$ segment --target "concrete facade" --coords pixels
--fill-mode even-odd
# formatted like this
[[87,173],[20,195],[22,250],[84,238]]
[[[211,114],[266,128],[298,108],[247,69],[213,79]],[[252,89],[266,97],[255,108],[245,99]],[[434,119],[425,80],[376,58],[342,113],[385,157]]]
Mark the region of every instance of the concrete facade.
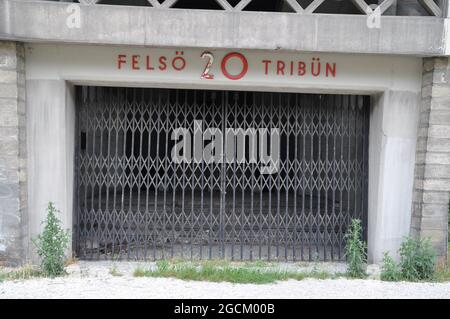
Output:
[[25,85],[25,56],[23,44],[15,42],[0,42],[0,265],[19,265],[25,260],[28,241],[24,239],[27,235],[27,190],[26,186],[27,180],[26,168],[27,164],[26,139]]
[[416,236],[430,237],[440,259],[445,262],[447,256],[448,228],[448,217],[450,194],[450,66],[448,57],[443,58],[424,58],[423,72],[422,95],[416,158],[413,213],[412,218],[412,234]]
[[[288,92],[369,94],[372,98],[370,125],[369,199],[368,240],[370,262],[380,262],[384,252],[395,253],[404,237],[410,235],[430,237],[441,259],[445,260],[447,253],[447,219],[450,185],[450,66],[447,56],[450,51],[448,18],[384,16],[381,29],[367,29],[365,16],[307,14],[300,16],[286,13],[232,12],[193,10],[168,10],[133,7],[107,6],[81,6],[82,26],[79,30],[67,28],[67,3],[5,0],[0,3],[0,40],[0,71],[0,246],[0,264],[17,265],[34,255],[28,244],[40,231],[47,203],[52,200],[61,211],[64,228],[72,229],[74,180],[75,85],[91,85],[256,90],[271,90]],[[249,80],[244,83],[220,82],[207,85],[199,81],[198,72],[190,78],[151,76],[133,73],[119,73],[104,61],[111,61],[114,52],[140,50],[158,50],[162,48],[193,50],[192,56],[199,58],[201,50],[247,50],[256,55],[267,53],[281,55],[314,53],[335,56],[344,70],[338,82],[304,80],[293,84],[286,82]],[[406,1],[398,10],[424,10]]]
[[[340,69],[339,81],[322,79],[306,78],[295,82],[268,78],[263,80],[255,74],[249,74],[245,82],[235,83],[221,79],[215,69],[217,82],[203,82],[198,75],[202,67],[201,50],[184,50],[184,56],[191,62],[184,77],[173,74],[154,75],[128,70],[119,72],[115,65],[117,54],[122,53],[129,55],[135,54],[156,53],[169,56],[169,50],[123,47],[36,44],[27,46],[27,89],[34,98],[27,101],[28,123],[31,132],[28,145],[30,174],[29,180],[30,206],[38,208],[30,215],[30,232],[34,237],[39,231],[39,223],[45,216],[45,205],[50,200],[55,201],[63,213],[62,217],[65,227],[71,228],[73,195],[73,148],[74,96],[70,93],[73,84],[82,85],[191,88],[249,90],[292,92],[369,94],[373,96],[370,121],[369,162],[369,235],[368,240],[370,261],[380,262],[385,251],[396,252],[401,242],[410,232],[415,157],[421,89],[422,59],[413,57],[357,56],[342,54],[320,54],[322,61],[332,60],[336,62]],[[274,53],[241,51],[247,55],[250,64]],[[288,59],[293,53],[277,52],[276,57]],[[211,51],[218,57],[227,50]],[[59,132],[57,137],[53,132]]]

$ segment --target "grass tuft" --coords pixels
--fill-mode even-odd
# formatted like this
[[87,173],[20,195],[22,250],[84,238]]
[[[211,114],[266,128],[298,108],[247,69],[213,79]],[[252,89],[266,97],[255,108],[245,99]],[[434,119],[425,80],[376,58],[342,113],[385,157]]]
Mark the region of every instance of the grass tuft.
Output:
[[122,276],[122,273],[119,272],[116,266],[117,265],[113,265],[109,270],[109,274],[115,277],[119,277]]
[[175,278],[183,280],[218,282],[226,282],[244,284],[265,284],[292,279],[295,280],[302,280],[307,278],[326,279],[334,278],[334,276],[326,272],[317,271],[307,272],[283,271],[264,268],[263,264],[255,264],[251,265],[247,263],[237,266],[231,265],[225,261],[221,261],[218,266],[216,262],[190,263],[178,263],[174,264],[166,261],[159,261],[157,265],[156,269],[150,269],[136,268],[133,274],[136,277],[152,277]]
[[34,278],[43,277],[44,276],[42,272],[42,271],[31,265],[25,265],[25,266],[9,271],[3,270],[5,269],[0,269],[0,282],[11,280],[25,280]]

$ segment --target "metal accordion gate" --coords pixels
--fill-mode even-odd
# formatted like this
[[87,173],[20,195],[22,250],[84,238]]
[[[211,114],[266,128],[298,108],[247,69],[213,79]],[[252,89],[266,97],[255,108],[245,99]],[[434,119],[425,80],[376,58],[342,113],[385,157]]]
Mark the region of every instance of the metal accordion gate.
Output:
[[77,87],[76,205],[74,219],[76,255],[82,259],[165,259],[169,258],[250,260],[255,259],[278,260],[344,260],[345,233],[352,218],[361,218],[367,237],[368,147],[370,98],[365,96],[166,89]]

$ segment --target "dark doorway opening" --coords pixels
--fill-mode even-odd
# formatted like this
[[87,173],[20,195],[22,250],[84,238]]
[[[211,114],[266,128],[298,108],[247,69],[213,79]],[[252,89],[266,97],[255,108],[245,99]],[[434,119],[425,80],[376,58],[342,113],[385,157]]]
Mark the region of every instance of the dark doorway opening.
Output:
[[[222,258],[236,260],[266,259],[271,260],[343,260],[344,234],[352,218],[360,218],[367,231],[368,149],[370,97],[365,96],[168,89],[77,87],[77,133],[76,174],[77,205],[75,214],[76,252],[80,259],[116,258],[139,259],[183,258],[204,259]],[[184,154],[191,152],[190,158],[175,161],[174,148],[183,138],[173,132],[180,130],[193,138],[189,147],[182,143]],[[216,145],[210,153],[216,158],[195,160],[195,147],[201,146],[203,156],[214,138]],[[201,123],[201,139],[196,139],[195,123]],[[225,134],[229,129],[242,133],[240,144],[237,136]],[[270,132],[278,132],[278,137],[271,140]],[[269,153],[272,163],[260,155]],[[218,132],[222,132],[222,144],[218,143]],[[231,145],[231,157],[226,145]],[[275,169],[264,171],[268,166]]]

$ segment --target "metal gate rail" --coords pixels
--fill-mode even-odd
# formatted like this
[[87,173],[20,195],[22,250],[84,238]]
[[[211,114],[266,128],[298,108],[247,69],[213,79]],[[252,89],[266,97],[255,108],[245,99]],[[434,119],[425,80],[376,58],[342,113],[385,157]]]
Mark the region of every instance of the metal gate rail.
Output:
[[[198,259],[225,258],[235,260],[267,259],[272,260],[343,260],[344,234],[352,217],[361,218],[366,229],[367,212],[369,97],[360,96],[161,89],[79,87],[77,93],[77,128],[76,173],[77,205],[75,215],[76,251],[79,258],[88,259],[110,258],[155,259],[176,257]],[[232,143],[233,161],[228,161],[226,148],[228,135],[223,133],[222,150],[209,141],[201,141],[202,150],[213,144],[218,148],[210,153],[217,157],[215,161],[174,161],[172,152],[177,141],[172,134],[180,128],[192,135],[193,144],[198,143],[193,123],[201,123],[201,132],[227,132],[228,128],[256,133],[258,137],[244,136],[243,149],[239,150],[237,140]],[[263,172],[261,152],[264,131],[279,130],[279,168],[269,173]],[[266,153],[276,152],[268,134]],[[256,145],[256,159],[251,162],[252,140]]]

